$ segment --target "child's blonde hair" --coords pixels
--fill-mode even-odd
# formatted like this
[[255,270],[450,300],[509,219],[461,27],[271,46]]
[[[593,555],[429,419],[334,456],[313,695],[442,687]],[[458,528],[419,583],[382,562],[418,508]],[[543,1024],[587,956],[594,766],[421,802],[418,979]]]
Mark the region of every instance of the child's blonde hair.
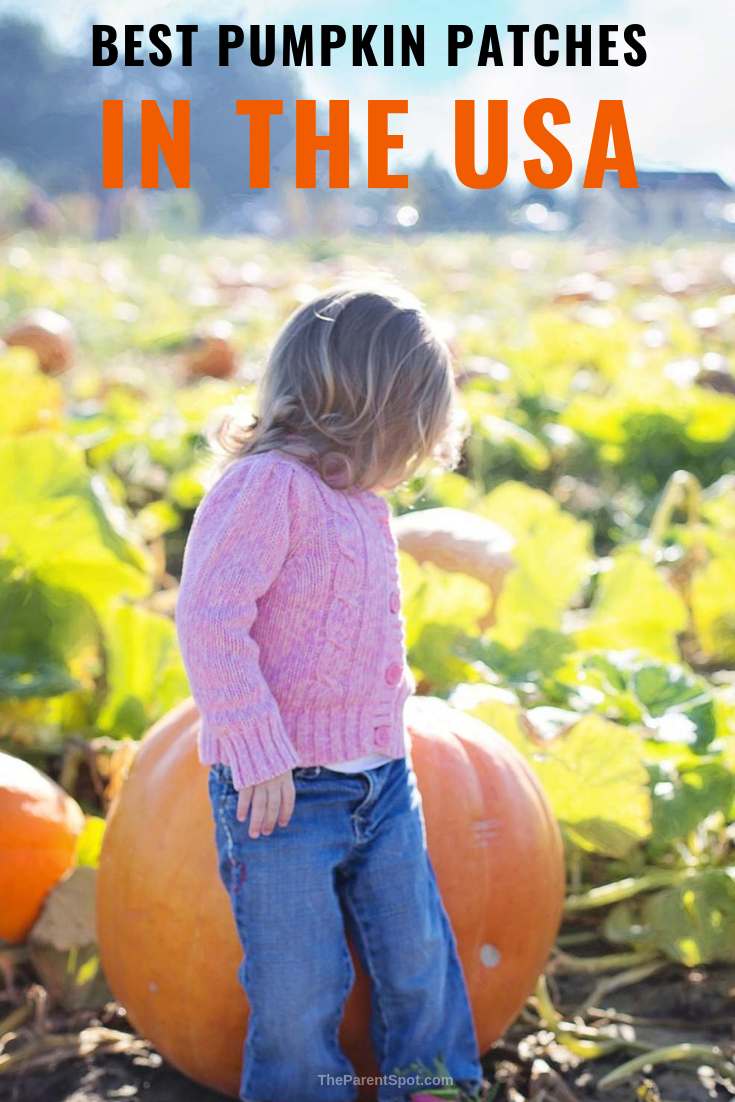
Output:
[[227,416],[215,436],[226,463],[242,456],[275,449],[291,454],[315,468],[329,485],[342,489],[395,485],[411,477],[428,458],[449,469],[459,462],[465,424],[456,404],[454,376],[449,348],[434,330],[418,301],[397,287],[374,285],[337,287],[296,310],[287,321],[273,347],[259,386],[258,411],[249,425],[239,424],[236,417]]

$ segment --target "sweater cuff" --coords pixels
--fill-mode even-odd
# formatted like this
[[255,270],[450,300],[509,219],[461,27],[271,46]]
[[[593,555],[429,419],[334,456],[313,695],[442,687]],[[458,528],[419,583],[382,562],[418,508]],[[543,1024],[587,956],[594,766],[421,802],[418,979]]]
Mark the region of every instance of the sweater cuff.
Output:
[[285,730],[279,715],[270,712],[248,721],[246,729],[219,734],[208,729],[207,724],[203,722],[200,737],[200,755],[204,764],[222,763],[230,767],[234,785],[238,790],[273,778],[297,766],[300,759]]

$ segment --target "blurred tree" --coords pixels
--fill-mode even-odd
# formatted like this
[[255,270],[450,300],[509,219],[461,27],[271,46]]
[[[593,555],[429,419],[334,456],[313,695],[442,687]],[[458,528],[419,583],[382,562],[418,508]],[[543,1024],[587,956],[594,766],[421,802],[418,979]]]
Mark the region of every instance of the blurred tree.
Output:
[[[331,232],[353,225],[370,230],[395,229],[397,209],[405,205],[417,208],[416,231],[437,232],[460,229],[491,231],[505,227],[509,206],[505,187],[482,192],[462,188],[434,156],[408,169],[411,185],[406,191],[367,189],[359,144],[353,140],[353,187],[348,192],[328,190],[325,154],[319,156],[317,189],[302,191],[294,201],[294,101],[302,94],[298,77],[292,69],[252,66],[247,48],[234,53],[230,67],[219,68],[216,25],[199,25],[191,67],[183,67],[177,57],[167,67],[93,67],[88,54],[65,52],[50,42],[41,26],[23,17],[0,18],[0,157],[11,161],[35,186],[53,196],[79,192],[92,197],[97,209],[97,233],[101,238],[117,235],[124,227],[125,193],[101,187],[101,102],[107,98],[125,100],[125,188],[140,186],[140,100],[156,98],[170,123],[173,99],[188,99],[191,103],[191,180],[196,199],[181,227],[191,229],[191,210],[198,210],[204,227],[219,232],[258,227],[263,222],[305,233],[326,223]],[[252,98],[284,100],[284,113],[271,122],[271,189],[252,191],[248,187],[249,122],[235,113],[235,101]],[[172,191],[167,171],[161,171],[161,192]],[[327,131],[326,112],[319,110],[319,132]],[[294,226],[294,209],[301,211]]]
[[[100,229],[102,236],[117,232],[119,197],[101,188],[101,103],[106,97],[126,100],[125,137],[125,179],[131,186],[139,183],[140,159],[139,101],[145,97],[158,100],[167,119],[173,98],[191,99],[192,186],[199,196],[204,223],[226,223],[228,215],[254,195],[248,188],[248,122],[234,113],[236,99],[271,98],[284,99],[284,116],[272,120],[272,184],[276,190],[293,177],[294,101],[300,90],[293,72],[279,68],[255,68],[244,49],[229,68],[219,68],[216,27],[200,25],[192,67],[183,68],[176,58],[168,68],[93,68],[88,57],[61,51],[50,43],[41,26],[22,17],[6,17],[0,21],[0,156],[9,159],[28,177],[51,194],[73,191],[94,192],[102,202]],[[162,173],[162,190],[171,187],[166,172]]]
[[508,229],[508,219],[512,206],[512,190],[506,183],[494,189],[478,190],[461,189],[464,194],[464,219],[463,228],[469,231],[482,231],[487,232],[502,231]]
[[235,102],[239,99],[283,99],[284,114],[271,120],[271,187],[280,192],[284,186],[293,187],[294,159],[294,101],[300,94],[300,84],[293,71],[275,67],[258,68],[251,64],[248,53],[243,49],[228,68],[218,68],[217,32],[215,27],[202,27],[199,32],[194,65],[189,69],[177,69],[174,75],[188,87],[185,95],[192,103],[192,151],[192,184],[202,199],[206,219],[254,196],[248,189],[249,139],[249,121],[235,114]]
[[460,185],[455,177],[431,154],[417,167],[407,168],[410,184],[405,201],[415,207],[419,213],[419,221],[416,227],[419,231],[438,232],[456,230],[472,230],[491,231],[504,227],[509,207],[508,191],[505,187],[483,190],[473,190]]
[[441,166],[433,154],[429,154],[420,165],[409,170],[410,185],[405,200],[408,204],[415,207],[419,214],[417,228],[426,231],[440,231],[455,227],[463,221],[463,200],[457,183],[447,170]]
[[3,107],[0,117],[0,154],[10,159],[35,183],[51,191],[91,188],[95,186],[99,162],[99,106],[101,95],[98,82],[90,79],[90,67],[80,59],[60,53],[50,45],[42,27],[32,21],[18,17],[6,17],[0,23],[0,101]]

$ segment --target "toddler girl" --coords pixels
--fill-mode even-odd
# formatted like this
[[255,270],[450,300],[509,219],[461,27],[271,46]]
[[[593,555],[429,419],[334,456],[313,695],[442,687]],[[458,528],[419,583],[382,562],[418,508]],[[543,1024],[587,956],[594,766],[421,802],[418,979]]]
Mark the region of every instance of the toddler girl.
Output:
[[219,437],[230,459],[196,512],[186,548],[176,617],[181,648],[201,720],[199,756],[208,765],[220,867],[244,952],[239,975],[250,1005],[240,1097],[245,1102],[347,1102],[357,1097],[358,1076],[339,1046],[338,1033],[344,1003],[355,977],[345,933],[349,931],[371,983],[371,1039],[380,1067],[379,1102],[402,1102],[421,1086],[441,1086],[438,1068],[455,1081],[458,1098],[479,1096],[484,1084],[461,965],[426,846],[424,819],[403,718],[405,700],[416,687],[406,661],[397,554],[388,505],[378,491],[395,487],[431,458],[451,467],[457,463],[459,440],[450,355],[416,302],[402,292],[351,287],[326,294],[293,313],[275,344],[261,382],[258,417],[247,427],[225,422]]

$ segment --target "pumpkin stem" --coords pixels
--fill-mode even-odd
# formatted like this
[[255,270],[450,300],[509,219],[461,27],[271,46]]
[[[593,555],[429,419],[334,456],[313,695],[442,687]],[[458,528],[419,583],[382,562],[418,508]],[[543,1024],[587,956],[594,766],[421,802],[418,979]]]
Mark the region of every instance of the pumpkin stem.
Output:
[[688,868],[672,870],[654,868],[636,877],[627,877],[619,881],[592,888],[585,892],[568,896],[565,903],[565,913],[572,913],[607,906],[631,898],[640,893],[664,887],[676,886],[697,872],[697,868]]
[[543,972],[537,982],[534,993],[541,1022],[549,1028],[555,1031],[563,1019],[560,1014],[556,1009],[551,998],[545,974]]
[[559,950],[554,955],[553,970],[580,974],[612,971],[618,969],[630,969],[644,964],[648,965],[659,957],[657,951],[652,949],[642,949],[635,951],[608,954],[594,957],[577,957]]
[[666,485],[650,526],[646,542],[654,551],[660,546],[675,510],[681,507],[686,509],[688,525],[692,527],[699,521],[701,510],[701,484],[694,474],[684,470],[677,470],[671,476]]
[[702,1063],[716,1066],[728,1076],[735,1075],[735,1066],[726,1059],[722,1051],[718,1046],[701,1045],[682,1043],[648,1051],[624,1063],[601,1078],[597,1084],[598,1089],[607,1090],[623,1082],[639,1071],[650,1066],[678,1061]]

